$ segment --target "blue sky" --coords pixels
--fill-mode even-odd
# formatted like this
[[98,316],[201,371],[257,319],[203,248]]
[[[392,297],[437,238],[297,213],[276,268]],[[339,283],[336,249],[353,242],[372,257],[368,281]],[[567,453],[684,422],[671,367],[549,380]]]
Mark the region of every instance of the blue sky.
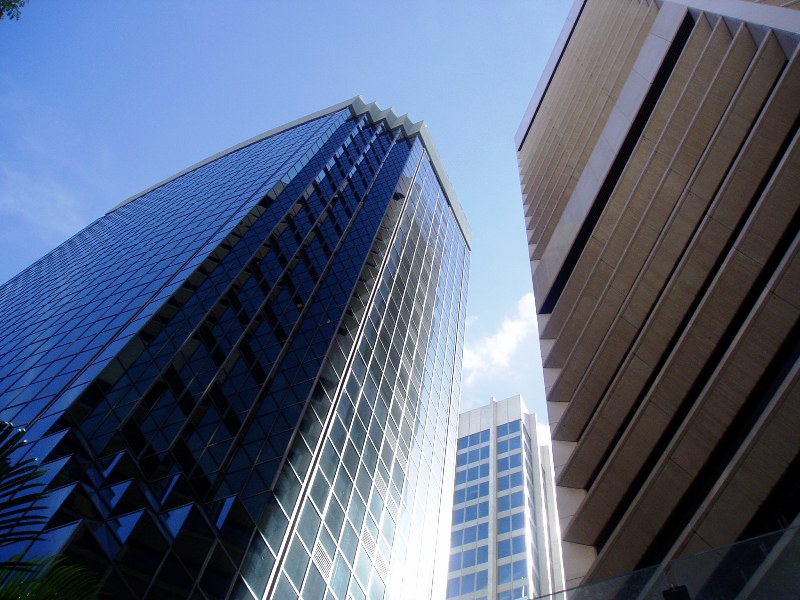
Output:
[[356,95],[426,122],[474,232],[462,410],[518,393],[543,417],[544,404],[529,270],[513,137],[570,7],[570,0],[539,0],[498,2],[274,2],[236,1],[51,2],[31,0],[18,22],[0,21],[0,53],[4,58],[0,78],[0,283],[6,280],[122,200],[206,157],[264,131]]

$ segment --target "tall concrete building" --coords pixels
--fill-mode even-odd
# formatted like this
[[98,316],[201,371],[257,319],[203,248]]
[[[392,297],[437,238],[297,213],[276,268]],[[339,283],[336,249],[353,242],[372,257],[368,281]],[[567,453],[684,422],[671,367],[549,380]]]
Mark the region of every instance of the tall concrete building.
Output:
[[448,493],[455,455],[469,255],[469,229],[424,126],[356,98],[265,134],[215,156],[126,201],[0,287],[0,419],[28,429],[24,455],[41,461],[50,496],[37,514],[45,520],[41,540],[0,548],[0,556],[61,554],[97,572],[105,595],[119,599],[424,598],[444,595],[446,567],[436,567],[437,550],[447,543]]
[[516,141],[544,367],[568,586],[586,584],[775,531],[793,534],[800,509],[800,258],[800,138],[800,11],[798,2],[722,0],[577,0],[518,131]]
[[459,418],[447,594],[447,599],[478,600],[510,600],[525,599],[563,589],[564,585],[554,489],[553,468],[548,435],[544,440],[537,428],[536,415],[528,412],[520,395],[500,401],[492,399],[489,404],[461,414]]

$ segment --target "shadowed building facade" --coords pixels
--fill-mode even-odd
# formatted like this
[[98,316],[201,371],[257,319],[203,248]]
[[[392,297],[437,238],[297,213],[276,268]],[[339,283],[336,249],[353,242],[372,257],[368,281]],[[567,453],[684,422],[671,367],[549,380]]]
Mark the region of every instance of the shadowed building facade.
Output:
[[121,204],[0,287],[0,419],[28,429],[24,457],[36,457],[44,466],[48,491],[43,538],[33,544],[1,547],[2,555],[60,553],[85,564],[100,575],[103,591],[117,598],[333,598],[428,597],[444,593],[444,574],[434,577],[435,555],[449,531],[439,524],[440,511],[449,514],[448,484],[454,460],[469,255],[469,229],[423,125],[356,98],[248,141],[200,163]]
[[[755,572],[768,573],[782,547],[790,548],[800,506],[800,374],[799,145],[800,89],[800,14],[797,3],[714,0],[577,0],[517,134],[516,141],[544,367],[568,586],[586,584],[776,531],[786,531],[764,546],[764,556],[729,581],[746,581]],[[723,583],[713,578],[714,569],[688,568],[697,579],[688,585],[692,597]]]

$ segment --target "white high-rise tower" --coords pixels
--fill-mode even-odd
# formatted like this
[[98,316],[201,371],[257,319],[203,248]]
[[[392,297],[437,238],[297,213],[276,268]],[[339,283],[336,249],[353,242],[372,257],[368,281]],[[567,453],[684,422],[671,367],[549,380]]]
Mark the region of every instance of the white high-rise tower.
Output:
[[453,505],[447,598],[509,600],[547,594],[563,589],[564,583],[557,512],[555,504],[553,469],[549,435],[546,428],[538,429],[536,415],[528,411],[521,396],[517,395],[500,401],[492,398],[489,404],[460,415]]

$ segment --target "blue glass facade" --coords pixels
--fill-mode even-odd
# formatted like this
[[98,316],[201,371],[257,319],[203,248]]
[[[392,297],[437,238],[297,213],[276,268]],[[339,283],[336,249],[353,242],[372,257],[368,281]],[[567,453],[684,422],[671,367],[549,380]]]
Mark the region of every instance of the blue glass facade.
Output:
[[467,240],[421,137],[350,107],[346,105],[220,156],[114,209],[0,288],[0,419],[29,428],[24,455],[37,457],[46,467],[49,490],[44,538],[30,546],[0,547],[2,554],[61,552],[86,563],[101,575],[104,590],[120,598],[340,598],[393,597],[402,585],[413,585],[419,598],[434,594],[433,561],[419,555],[418,544],[436,548],[435,522],[449,499],[440,497],[446,457],[454,451],[469,255]]
[[557,527],[552,466],[548,445],[540,445],[535,416],[528,412],[519,395],[499,401],[492,399],[489,404],[461,414],[457,443],[447,587],[445,597],[449,599],[478,600],[513,600],[538,596],[563,587],[563,579],[550,574],[560,570],[559,540],[554,533]]

